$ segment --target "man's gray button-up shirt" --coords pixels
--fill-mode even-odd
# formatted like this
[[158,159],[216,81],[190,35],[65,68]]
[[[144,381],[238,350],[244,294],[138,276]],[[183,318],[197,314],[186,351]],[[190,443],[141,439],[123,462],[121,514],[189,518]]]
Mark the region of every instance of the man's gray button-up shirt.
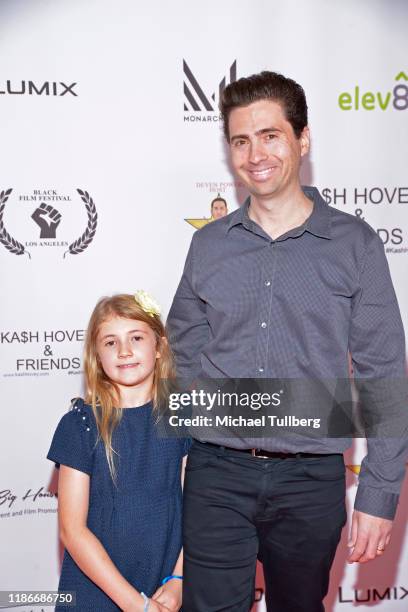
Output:
[[[168,330],[180,377],[204,376],[214,378],[347,378],[349,374],[348,356],[350,351],[355,378],[405,378],[405,347],[403,326],[382,242],[375,231],[361,219],[328,206],[314,187],[304,187],[304,193],[314,202],[313,211],[305,223],[274,240],[248,216],[249,201],[227,216],[209,224],[194,234],[181,280],[168,317]],[[375,439],[368,441],[368,455],[363,461],[355,507],[370,514],[390,518],[394,516],[403,475],[407,440]],[[343,452],[350,442],[343,439],[294,440],[288,443],[277,437],[265,440],[263,447],[272,451],[330,453]]]

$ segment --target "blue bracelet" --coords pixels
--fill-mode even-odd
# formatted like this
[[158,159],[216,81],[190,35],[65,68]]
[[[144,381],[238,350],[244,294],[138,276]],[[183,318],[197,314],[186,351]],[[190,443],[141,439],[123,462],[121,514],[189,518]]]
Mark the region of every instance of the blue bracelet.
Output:
[[161,585],[162,585],[166,584],[169,580],[174,579],[178,579],[183,580],[183,576],[175,575],[170,575],[163,579]]

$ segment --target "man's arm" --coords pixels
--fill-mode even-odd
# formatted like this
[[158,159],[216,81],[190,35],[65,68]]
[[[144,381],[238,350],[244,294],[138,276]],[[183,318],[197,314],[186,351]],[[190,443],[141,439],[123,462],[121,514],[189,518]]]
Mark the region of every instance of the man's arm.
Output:
[[405,465],[408,455],[407,420],[408,412],[405,371],[405,343],[403,326],[382,242],[374,233],[369,240],[360,274],[360,290],[353,300],[349,344],[357,387],[359,388],[363,414],[373,437],[367,438],[367,454],[362,463],[353,515],[350,560],[363,562],[375,557],[388,543],[392,525],[405,472]]
[[203,347],[208,340],[210,331],[206,314],[206,306],[204,301],[199,298],[195,291],[195,272],[197,268],[196,253],[196,233],[192,240],[185,264],[184,271],[173,301],[167,320],[167,329],[171,347],[175,355],[178,377],[192,378],[199,374],[201,370],[200,354]]

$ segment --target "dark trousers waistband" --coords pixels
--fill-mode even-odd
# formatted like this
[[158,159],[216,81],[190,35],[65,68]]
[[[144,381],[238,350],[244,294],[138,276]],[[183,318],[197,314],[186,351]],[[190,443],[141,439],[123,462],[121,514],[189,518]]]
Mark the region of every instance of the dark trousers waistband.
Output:
[[232,451],[263,459],[274,458],[282,459],[291,458],[304,458],[325,457],[337,455],[342,455],[342,453],[304,453],[306,452],[291,453],[277,452],[259,448],[253,448],[239,449],[216,444],[208,442],[201,442],[195,439],[194,443],[204,448],[207,447],[214,448],[220,450],[224,449],[228,451]]

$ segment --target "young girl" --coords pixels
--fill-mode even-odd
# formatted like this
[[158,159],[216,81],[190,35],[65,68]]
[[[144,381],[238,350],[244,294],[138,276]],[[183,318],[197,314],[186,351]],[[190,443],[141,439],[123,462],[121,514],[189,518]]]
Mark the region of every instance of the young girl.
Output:
[[[120,610],[127,612],[164,612],[180,610],[181,602],[182,557],[181,546],[181,477],[182,459],[188,448],[188,440],[159,437],[157,427],[160,411],[168,396],[168,380],[174,372],[172,359],[157,306],[143,291],[134,296],[122,294],[100,300],[92,314],[87,333],[84,360],[86,399],[75,401],[72,409],[62,417],[55,433],[48,456],[60,468],[58,492],[60,536],[65,548],[59,591],[76,591],[76,609],[82,612],[104,612]],[[67,609],[57,605],[56,611]]]

